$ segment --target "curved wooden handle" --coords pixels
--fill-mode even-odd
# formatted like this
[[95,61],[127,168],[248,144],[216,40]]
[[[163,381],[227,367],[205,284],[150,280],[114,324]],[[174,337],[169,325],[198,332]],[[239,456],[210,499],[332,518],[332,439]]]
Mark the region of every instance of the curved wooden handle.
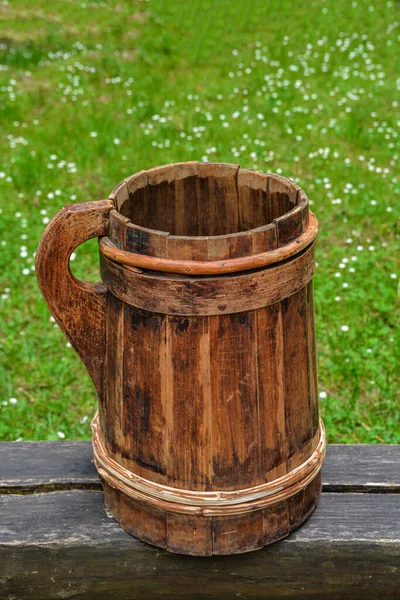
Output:
[[102,284],[85,282],[74,277],[70,270],[69,261],[71,254],[76,247],[92,238],[107,235],[109,211],[115,207],[110,199],[66,206],[50,221],[41,238],[36,257],[36,273],[41,291],[50,311],[82,360],[92,379],[99,397],[102,393],[103,381],[103,365],[105,346],[105,325],[106,291]]

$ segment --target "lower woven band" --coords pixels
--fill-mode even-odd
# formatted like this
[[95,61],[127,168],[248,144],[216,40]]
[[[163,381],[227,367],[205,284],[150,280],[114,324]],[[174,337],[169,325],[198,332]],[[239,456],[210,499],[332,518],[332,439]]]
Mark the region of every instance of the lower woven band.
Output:
[[144,502],[166,511],[195,515],[214,516],[227,516],[247,513],[262,509],[292,497],[307,486],[317,475],[321,469],[326,449],[325,429],[321,420],[319,429],[320,435],[318,444],[312,455],[303,463],[288,473],[270,482],[248,488],[232,491],[210,491],[204,492],[175,488],[156,483],[139,476],[125,468],[109,456],[101,436],[97,412],[92,422],[94,461],[100,477],[109,485],[136,500]]

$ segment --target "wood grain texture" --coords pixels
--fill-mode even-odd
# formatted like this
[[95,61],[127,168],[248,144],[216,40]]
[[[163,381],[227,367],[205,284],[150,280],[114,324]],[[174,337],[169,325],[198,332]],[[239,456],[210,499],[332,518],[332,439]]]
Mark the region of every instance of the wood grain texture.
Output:
[[317,366],[316,332],[315,327],[314,300],[313,283],[311,280],[307,285],[307,330],[308,366],[309,388],[309,394],[311,413],[313,444],[313,450],[317,442],[319,423],[318,383]]
[[[157,167],[124,179],[105,202],[69,207],[51,223],[39,249],[38,275],[48,302],[86,364],[99,392],[99,421],[93,421],[95,462],[103,481],[107,507],[123,528],[145,541],[171,551],[197,555],[242,553],[257,549],[298,527],[316,506],[320,495],[319,470],[324,454],[325,437],[319,431],[312,289],[309,285],[315,270],[316,219],[308,214],[308,201],[298,186],[283,177],[240,169],[236,164],[186,162]],[[102,287],[78,283],[68,271],[69,254],[77,244],[92,236],[100,237]],[[276,516],[263,510],[274,500],[278,503]],[[125,260],[138,262],[123,266]]]
[[[201,196],[208,205],[207,216],[207,222],[203,222],[203,229],[207,224],[207,231],[206,235],[222,235],[237,232],[239,227],[238,216],[239,216],[238,203],[238,199],[237,178],[239,169],[238,165],[219,163],[198,163],[199,188]],[[202,233],[204,236],[204,229]]]
[[280,301],[296,293],[309,283],[315,271],[315,246],[313,245],[289,262],[255,271],[239,273],[234,276],[170,277],[150,272],[139,272],[128,269],[112,261],[101,255],[100,266],[103,283],[110,292],[125,302],[136,307],[170,315],[193,316],[217,315],[240,312],[257,309]]
[[170,380],[170,413],[165,434],[168,441],[168,485],[184,489],[189,482],[192,490],[206,490],[212,487],[212,444],[211,433],[214,414],[211,405],[212,390],[210,356],[210,341],[209,322],[208,318],[167,317],[169,351],[171,356],[171,371],[166,375]]
[[72,274],[69,267],[69,259],[72,252],[81,244],[91,238],[103,236],[107,233],[109,214],[114,205],[111,200],[100,201],[66,206],[51,220],[41,238],[36,257],[36,273],[41,291],[54,318],[82,360],[92,379],[101,403],[103,390],[103,366],[105,350],[105,333],[106,291],[101,284],[84,282],[76,279]]
[[105,360],[105,380],[107,384],[104,389],[104,401],[100,407],[102,413],[100,422],[103,424],[103,429],[106,446],[110,454],[116,459],[120,459],[122,427],[124,422],[123,387],[124,318],[125,308],[123,302],[111,294],[107,294],[107,303],[106,339]]
[[[113,517],[118,520],[122,528],[132,535],[139,538],[143,541],[165,549],[167,545],[167,525],[165,512],[147,504],[139,502],[116,490],[111,493],[119,497],[119,511],[117,515],[112,511]],[[107,487],[105,490],[105,498],[108,494]]]
[[[115,188],[110,197],[121,214],[128,219],[127,230],[139,227],[140,235],[146,237],[145,229],[151,229],[153,237],[170,234],[174,239],[171,248],[164,252],[161,248],[159,256],[174,257],[175,247],[180,258],[191,258],[190,246],[186,244],[187,256],[180,246],[180,238],[191,236],[202,237],[198,247],[201,255],[206,255],[207,237],[238,234],[238,243],[243,242],[239,233],[256,230],[260,242],[263,237],[270,238],[275,234],[269,231],[267,237],[259,230],[271,225],[273,229],[279,229],[277,237],[282,245],[297,237],[308,227],[308,198],[294,181],[275,174],[268,174],[241,168],[237,165],[220,163],[198,163],[193,161],[166,165],[139,172],[125,180]],[[230,256],[229,251],[227,256],[217,256],[222,259]],[[131,232],[131,237],[139,234]],[[151,248],[153,243],[147,240]]]
[[162,400],[163,381],[162,368],[165,356],[166,316],[142,310],[125,304],[123,358],[123,411],[121,452],[123,457],[123,465],[142,476],[158,482],[166,482],[167,462],[165,455],[165,431],[166,423],[165,406]]
[[[310,212],[308,228],[300,235],[278,248],[269,247],[255,254],[249,254],[249,243],[245,241],[255,238],[256,243],[268,243],[273,242],[275,247],[275,238],[269,238],[269,225],[244,233],[231,234],[230,236],[211,236],[207,238],[196,237],[194,241],[202,257],[208,255],[209,260],[188,258],[178,258],[159,256],[154,256],[118,249],[107,236],[100,240],[100,252],[111,260],[124,265],[148,270],[185,275],[219,275],[263,268],[283,261],[293,257],[310,246],[315,239],[318,229],[317,221],[314,215]],[[180,246],[188,248],[189,238],[187,236],[175,238],[171,249],[177,248],[180,254]],[[171,236],[145,228],[146,237],[150,236],[158,238],[167,236],[168,247]],[[267,239],[259,235],[268,233]],[[244,255],[239,255],[242,247]],[[149,239],[148,246],[152,245]],[[230,258],[234,254],[234,258]]]
[[282,322],[282,311],[280,303],[275,303],[256,312],[257,324],[257,374],[259,417],[260,472],[258,481],[272,480],[285,474],[288,469],[287,461],[288,455],[285,421],[284,370],[284,346]]
[[212,421],[213,475],[212,483],[213,489],[231,490],[249,487],[257,474],[259,461],[258,446],[258,417],[256,369],[256,316],[254,311],[210,318],[210,351],[211,359]]
[[283,371],[284,379],[284,395],[286,438],[288,446],[288,470],[295,468],[306,458],[311,454],[312,440],[312,411],[309,394],[307,308],[307,290],[304,288],[290,297],[283,300],[281,304],[282,312],[282,323],[284,354],[284,367]]
[[[397,597],[400,562],[400,508],[396,495],[374,494],[323,494],[318,508],[302,527],[281,542],[249,554],[208,558],[186,557],[159,550],[137,540],[122,530],[105,512],[102,493],[82,491],[66,491],[55,493],[0,497],[2,508],[0,512],[0,596],[6,598],[15,596],[19,600],[54,600],[67,595],[84,600],[106,600],[112,595],[122,600],[149,599],[163,595],[173,599],[210,600],[216,598],[227,600],[238,595],[249,599],[284,598],[291,600],[316,599],[331,600],[332,598],[366,600]],[[377,446],[364,449],[371,459]],[[341,448],[335,448],[334,452],[340,457]],[[358,456],[362,448],[355,448]]]
[[186,553],[192,556],[209,556],[213,554],[213,535],[212,531],[213,525],[213,521],[211,518],[205,519],[199,516],[189,516],[169,512],[167,515],[167,549],[171,552],[179,554]]
[[267,194],[268,184],[268,177],[264,174],[246,169],[239,169],[238,174],[238,193],[239,215],[239,226],[240,230],[252,229],[260,227],[271,222],[270,208]]

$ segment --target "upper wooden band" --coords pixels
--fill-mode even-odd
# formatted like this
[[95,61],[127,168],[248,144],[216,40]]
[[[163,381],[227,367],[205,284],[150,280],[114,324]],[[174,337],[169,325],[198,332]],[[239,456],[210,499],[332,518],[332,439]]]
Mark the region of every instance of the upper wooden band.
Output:
[[105,256],[113,261],[129,266],[151,270],[188,275],[221,275],[227,273],[239,272],[261,268],[287,259],[303,250],[315,239],[318,229],[317,221],[314,215],[310,212],[308,226],[304,232],[293,240],[278,248],[255,254],[222,260],[188,260],[151,256],[117,248],[107,236],[100,241],[100,252]]
[[301,253],[286,262],[255,271],[210,277],[180,277],[133,270],[110,260],[103,255],[100,256],[100,269],[103,282],[107,290],[126,303],[141,309],[165,314],[187,316],[202,316],[228,314],[257,309],[278,302],[302,289],[311,279],[315,270],[315,243],[313,243]]
[[94,458],[95,465],[101,477],[111,486],[123,492],[128,496],[167,511],[207,516],[227,516],[247,513],[262,509],[291,497],[303,489],[316,477],[322,466],[326,449],[325,429],[320,420],[320,436],[318,444],[312,455],[303,463],[288,473],[270,482],[249,488],[232,491],[219,490],[204,492],[175,488],[156,483],[141,477],[122,466],[109,456],[102,440],[97,413],[92,421]]

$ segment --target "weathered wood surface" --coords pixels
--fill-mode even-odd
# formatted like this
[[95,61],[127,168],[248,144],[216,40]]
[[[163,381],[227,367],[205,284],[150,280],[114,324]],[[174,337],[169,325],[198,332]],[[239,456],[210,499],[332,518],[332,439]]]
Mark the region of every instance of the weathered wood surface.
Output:
[[[317,505],[321,489],[319,472],[325,453],[324,429],[318,418],[312,288],[311,280],[315,269],[314,242],[318,227],[304,192],[291,180],[272,174],[257,173],[232,164],[188,162],[158,167],[129,177],[116,187],[107,201],[66,206],[49,224],[39,245],[36,262],[39,284],[51,312],[84,362],[95,384],[99,401],[98,426],[93,427],[95,463],[105,483],[105,503],[124,528],[144,540],[177,552],[209,555],[247,552],[281,538],[303,522]],[[93,237],[101,237],[100,250],[111,249],[110,261],[103,257],[101,273],[104,285],[77,281],[69,270],[69,256],[76,246]],[[268,366],[279,353],[278,372],[274,373],[278,394],[268,382]],[[141,261],[127,269],[121,265],[122,257]],[[279,327],[270,327],[276,311],[270,305],[277,305]],[[174,487],[174,499],[168,498],[168,487]],[[278,419],[280,431],[275,433],[274,421]],[[150,275],[135,267],[151,270]]]
[[[0,493],[28,493],[68,489],[101,490],[101,484],[93,462],[92,444],[88,441],[44,441],[40,442],[0,443]],[[322,471],[323,477],[323,492],[388,493],[400,493],[400,445],[351,445],[329,444]]]
[[234,277],[218,276],[166,278],[151,271],[143,272],[127,268],[101,255],[100,264],[102,279],[109,292],[128,304],[145,310],[174,315],[191,316],[201,316],[238,313],[258,309],[282,301],[302,289],[309,283],[315,272],[315,245],[313,244],[283,267],[273,265],[267,269],[238,273]]
[[0,495],[1,513],[0,561],[0,597],[15,600],[74,598],[81,600],[117,598],[121,600],[164,598],[194,600],[244,598],[248,599],[285,598],[291,600],[321,598],[328,600],[335,598],[355,600],[398,597],[400,561],[400,507],[398,494],[323,494],[318,508],[305,524],[284,541],[255,552],[239,556],[199,558],[181,556],[158,550],[130,536],[125,532],[106,514],[102,493],[76,490],[24,495]]
[[53,316],[75,349],[85,365],[93,381],[100,398],[103,387],[103,377],[102,364],[105,348],[105,334],[104,323],[106,307],[106,290],[101,284],[81,281],[75,278],[70,271],[69,264],[70,255],[79,245],[90,239],[106,235],[108,228],[108,217],[113,204],[110,200],[98,201],[66,206],[51,220],[41,238],[36,255],[36,273],[41,291]]
[[[149,546],[124,532],[106,511],[97,473],[92,462],[91,442],[0,443],[0,598],[19,600],[41,600],[65,598],[106,600],[112,596],[122,600],[163,598],[197,600],[242,598],[251,599],[354,599],[398,598],[400,565],[400,446],[355,446],[329,445],[323,470],[324,492],[317,510],[300,528],[284,540],[256,552],[238,556],[199,558],[178,556]],[[348,489],[359,493],[346,493]]]
[[[300,524],[315,508],[321,491],[318,470],[324,454],[323,428],[319,428],[312,287],[315,264],[314,250],[317,222],[309,212],[307,196],[295,183],[279,176],[240,169],[238,165],[189,162],[162,166],[129,177],[116,188],[109,198],[117,208],[111,211],[108,235],[100,241],[102,280],[110,295],[121,300],[108,303],[105,391],[99,410],[99,427],[94,427],[95,461],[105,483],[105,502],[124,528],[145,541],[176,552],[207,555],[245,552],[279,539]],[[308,479],[302,480],[308,460],[316,466]],[[210,504],[215,496],[204,497],[206,492],[217,492],[220,508]],[[273,493],[282,503],[276,510],[269,505]],[[174,500],[165,501],[168,490],[159,486],[175,488]],[[231,507],[222,494],[237,491]],[[262,487],[278,480],[275,493]],[[293,471],[297,478],[291,489],[287,484]],[[186,497],[188,490],[197,497]]]

